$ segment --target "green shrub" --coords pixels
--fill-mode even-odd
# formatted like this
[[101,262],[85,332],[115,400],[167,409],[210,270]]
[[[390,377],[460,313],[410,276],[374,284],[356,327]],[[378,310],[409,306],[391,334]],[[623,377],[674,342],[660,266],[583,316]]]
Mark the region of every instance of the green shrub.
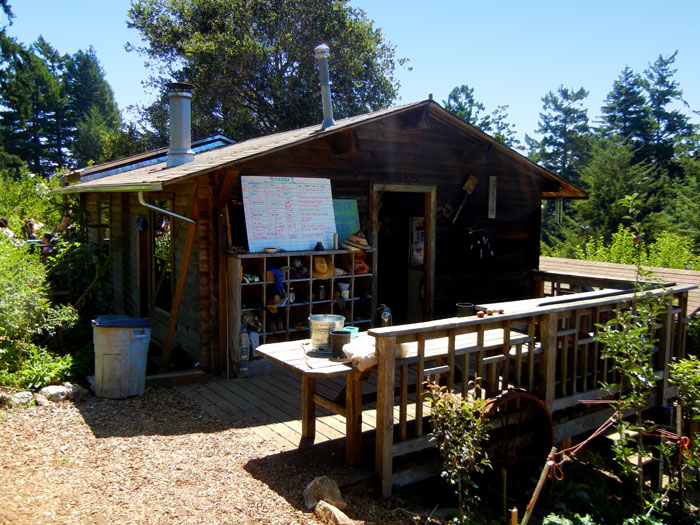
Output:
[[17,245],[3,236],[0,240],[0,384],[21,388],[37,388],[65,378],[69,372],[72,361],[70,356],[54,357],[43,347],[58,330],[72,325],[78,319],[73,307],[52,305],[48,297],[46,287],[46,267],[40,262],[38,253],[29,253],[23,245]]
[[490,466],[490,462],[484,450],[484,444],[488,437],[487,402],[474,394],[465,399],[452,393],[446,388],[433,383],[427,383],[431,405],[430,421],[434,431],[429,435],[435,439],[443,460],[444,471],[442,475],[451,485],[456,486],[456,493],[458,497],[459,523],[471,523],[470,519],[464,515],[464,503],[478,501],[474,491],[476,486],[472,478],[473,473],[480,473]]
[[0,174],[0,180],[3,190],[0,196],[0,216],[8,217],[11,229],[20,237],[21,227],[26,219],[45,224],[41,231],[49,231],[58,224],[62,216],[62,212],[59,199],[49,199],[48,194],[50,190],[58,186],[58,180],[55,176],[52,180],[26,174],[19,179],[6,174]]
[[[695,270],[700,270],[700,257],[694,254],[694,246],[691,239],[674,233],[666,232],[659,234],[655,241],[645,246],[640,251],[635,241],[636,234],[631,229],[620,225],[617,231],[612,236],[610,243],[606,244],[602,237],[594,237],[575,247],[573,254],[576,259],[616,263],[671,268]],[[564,257],[563,249],[547,248],[541,254],[556,257]]]
[[573,520],[563,516],[552,513],[545,517],[541,524],[546,525],[595,525],[595,521],[589,515],[581,516],[578,514],[574,514]]
[[670,382],[676,386],[678,399],[682,409],[683,416],[687,423],[700,419],[700,362],[696,356],[692,355],[687,358],[670,364]]
[[19,341],[3,341],[0,345],[0,384],[17,388],[36,389],[65,379],[72,367],[72,357],[68,355],[60,357],[54,356],[44,348],[30,343]]

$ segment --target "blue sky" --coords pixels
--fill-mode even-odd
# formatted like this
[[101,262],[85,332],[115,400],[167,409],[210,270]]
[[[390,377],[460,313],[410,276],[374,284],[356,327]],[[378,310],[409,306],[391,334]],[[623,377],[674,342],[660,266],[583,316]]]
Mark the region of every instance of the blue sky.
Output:
[[[661,54],[668,55],[678,50],[676,77],[692,110],[700,110],[700,38],[697,27],[700,16],[700,1],[694,0],[588,0],[584,2],[563,0],[460,0],[426,2],[413,0],[352,0],[351,5],[361,8],[397,49],[397,56],[409,59],[412,70],[398,69],[397,76],[401,82],[400,103],[426,99],[431,92],[435,100],[442,103],[453,87],[466,83],[475,89],[476,98],[485,104],[488,112],[498,105],[508,105],[509,120],[516,124],[519,137],[536,129],[543,95],[560,86],[588,89],[589,118],[593,121],[598,117],[601,106],[614,81],[626,65],[640,73]],[[9,0],[16,17],[8,32],[27,45],[41,35],[62,53],[71,53],[93,45],[120,107],[147,103],[152,99],[141,84],[146,77],[145,58],[123,50],[126,42],[139,43],[138,33],[125,27],[130,0]]]

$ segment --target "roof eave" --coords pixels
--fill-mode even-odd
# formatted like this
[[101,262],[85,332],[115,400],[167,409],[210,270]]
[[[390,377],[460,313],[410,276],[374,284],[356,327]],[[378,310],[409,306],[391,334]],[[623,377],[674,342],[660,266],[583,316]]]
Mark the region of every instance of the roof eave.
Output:
[[143,184],[124,184],[102,185],[87,186],[78,184],[74,185],[66,186],[52,190],[50,193],[56,195],[76,194],[85,193],[96,193],[127,192],[162,191],[163,187],[162,182],[157,183]]

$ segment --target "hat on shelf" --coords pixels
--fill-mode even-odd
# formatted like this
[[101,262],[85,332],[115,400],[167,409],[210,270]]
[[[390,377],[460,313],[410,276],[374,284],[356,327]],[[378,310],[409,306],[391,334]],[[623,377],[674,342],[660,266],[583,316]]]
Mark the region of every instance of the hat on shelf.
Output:
[[341,243],[343,247],[352,251],[361,251],[368,250],[371,248],[368,243],[361,231],[359,231],[354,234],[350,236]]
[[290,279],[303,279],[308,278],[308,270],[303,264],[302,260],[297,257],[291,258],[289,269],[289,275]]
[[315,256],[313,259],[313,269],[312,274],[313,278],[322,279],[329,279],[334,276],[335,272],[335,268],[333,264],[331,256]]
[[358,275],[370,273],[371,269],[366,262],[366,256],[365,252],[354,253],[354,274]]
[[286,295],[282,296],[275,294],[272,299],[267,305],[268,310],[272,313],[277,313],[278,307],[285,306],[287,302],[287,298]]

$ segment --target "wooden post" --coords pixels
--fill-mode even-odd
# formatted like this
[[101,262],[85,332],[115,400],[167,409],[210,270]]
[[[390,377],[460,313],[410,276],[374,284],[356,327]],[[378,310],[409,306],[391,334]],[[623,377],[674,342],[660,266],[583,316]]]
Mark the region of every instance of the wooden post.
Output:
[[550,407],[555,395],[556,364],[557,358],[557,313],[545,314],[540,324],[541,328],[541,337],[542,353],[540,360],[541,379],[542,383],[540,387],[541,394],[545,401]]
[[483,381],[482,377],[484,373],[483,367],[484,353],[484,331],[483,324],[479,324],[477,327],[477,347],[478,347],[474,373],[475,375],[475,388],[480,389],[483,387]]
[[316,378],[305,375],[302,375],[302,438],[314,440],[315,434],[315,407],[314,396],[316,388]]
[[362,449],[362,394],[361,387],[360,372],[355,371],[346,375],[346,461],[351,465],[357,465],[361,463]]
[[447,384],[448,389],[451,393],[454,389],[455,371],[456,364],[455,351],[455,341],[456,333],[454,329],[450,329],[448,332],[448,362],[449,368]]
[[678,314],[675,332],[675,344],[674,342],[675,357],[680,360],[685,358],[686,333],[687,329],[687,322],[690,320],[687,318],[688,298],[688,292],[686,291],[677,296],[680,310]]
[[424,371],[425,365],[425,337],[423,333],[417,335],[417,343],[418,361],[416,369],[416,386],[415,419],[415,423],[414,425],[416,437],[423,434],[423,383],[425,379]]
[[[187,234],[174,295],[162,354],[159,366],[160,373],[166,372],[169,364],[172,343],[177,325],[178,316],[185,288],[187,274],[197,232],[196,224],[189,223],[188,226]],[[192,214],[195,219],[198,214],[198,203],[197,192],[195,191]]]
[[241,367],[241,349],[240,340],[241,320],[239,306],[241,302],[241,294],[239,282],[241,278],[241,260],[235,257],[229,255],[227,258],[227,279],[228,289],[227,298],[229,304],[227,310],[227,379],[229,376],[230,364],[232,360],[235,368],[233,372],[235,377],[240,377]]
[[510,339],[511,321],[506,321],[503,325],[503,346],[502,351],[505,358],[501,371],[501,382],[500,391],[509,388],[509,378],[510,374],[509,372],[510,350],[511,346]]
[[542,470],[539,480],[532,497],[528,505],[521,525],[526,525],[531,516],[540,493],[544,484],[546,477],[552,466],[550,458],[552,458],[556,452],[556,447],[552,447],[546,463]]
[[394,349],[396,342],[396,337],[376,337],[376,351],[378,360],[377,379],[376,439],[375,458],[375,468],[380,480],[382,497],[391,497],[392,488],[393,456],[392,452],[393,446],[393,419],[394,397],[394,372],[395,360]]
[[407,437],[407,415],[408,393],[408,365],[400,365],[400,379],[399,424],[399,439],[404,441]]
[[668,296],[664,297],[665,309],[661,315],[661,323],[662,327],[658,342],[659,353],[657,367],[664,371],[663,375],[661,388],[659,392],[660,398],[656,401],[662,406],[667,406],[667,402],[669,398],[669,366],[672,352],[673,332],[673,312],[672,297]]
[[225,364],[227,379],[230,378],[230,361],[228,353],[228,308],[230,304],[228,300],[228,258],[225,251],[228,247],[228,243],[224,241],[225,235],[225,226],[226,218],[223,214],[228,212],[225,208],[219,210],[218,233],[218,297],[218,369],[223,369]]

